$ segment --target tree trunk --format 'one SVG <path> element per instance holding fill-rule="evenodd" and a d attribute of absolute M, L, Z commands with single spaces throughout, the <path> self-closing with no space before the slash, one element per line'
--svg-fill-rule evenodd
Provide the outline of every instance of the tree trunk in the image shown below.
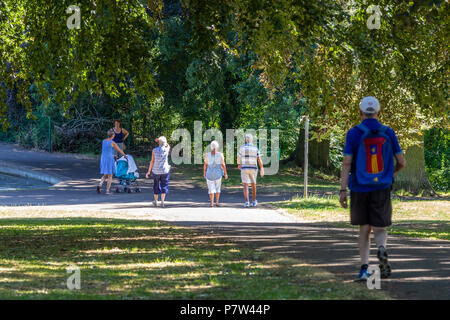
<path fill-rule="evenodd" d="M 324 170 L 326 171 L 330 169 L 329 151 L 330 147 L 330 140 L 325 140 L 320 141 L 314 140 L 310 140 L 310 163 L 313 168 Z"/>
<path fill-rule="evenodd" d="M 407 149 L 405 153 L 406 167 L 395 176 L 395 180 L 394 187 L 397 191 L 403 189 L 403 190 L 416 194 L 423 192 L 424 194 L 433 195 L 435 194 L 429 181 L 428 178 L 425 167 L 425 163 L 423 141 L 423 136 L 421 136 L 421 140 L 419 145 L 412 146 Z"/>
<path fill-rule="evenodd" d="M 317 169 L 328 170 L 330 169 L 330 161 L 329 154 L 330 144 L 330 140 L 324 140 L 320 141 L 314 140 L 309 140 L 309 165 L 312 167 Z M 296 148 L 289 157 L 281 163 L 285 163 L 293 161 L 297 164 L 295 165 L 302 167 L 304 170 L 304 143 L 305 145 L 304 129 L 302 128 L 299 133 Z"/>
<path fill-rule="evenodd" d="M 297 166 L 304 167 L 304 145 L 305 139 L 304 134 L 304 130 L 302 127 L 299 132 L 298 138 L 295 150 L 294 150 L 288 158 L 281 161 L 282 164 L 285 164 L 289 162 L 294 161 Z"/>

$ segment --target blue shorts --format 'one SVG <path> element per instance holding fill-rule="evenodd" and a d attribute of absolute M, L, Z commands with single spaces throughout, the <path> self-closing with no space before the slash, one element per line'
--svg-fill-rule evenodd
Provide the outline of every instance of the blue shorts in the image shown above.
<path fill-rule="evenodd" d="M 152 173 L 153 181 L 153 188 L 154 194 L 167 194 L 168 192 L 169 177 L 169 173 L 163 174 L 158 174 Z"/>

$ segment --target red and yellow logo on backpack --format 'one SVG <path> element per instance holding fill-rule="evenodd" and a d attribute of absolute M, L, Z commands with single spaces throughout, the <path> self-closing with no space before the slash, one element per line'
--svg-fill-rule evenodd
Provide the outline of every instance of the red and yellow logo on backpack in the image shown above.
<path fill-rule="evenodd" d="M 384 137 L 377 137 L 375 138 L 370 138 L 364 139 L 364 143 L 366 151 L 366 169 L 367 173 L 375 174 L 383 171 L 384 167 L 383 158 L 382 152 L 383 146 L 386 140 Z"/>

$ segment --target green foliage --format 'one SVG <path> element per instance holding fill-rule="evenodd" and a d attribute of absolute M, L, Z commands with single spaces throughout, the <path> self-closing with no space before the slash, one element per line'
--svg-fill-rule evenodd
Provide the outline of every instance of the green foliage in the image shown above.
<path fill-rule="evenodd" d="M 448 33 L 447 14 L 450 4 L 446 1 L 334 1 L 285 0 L 273 2 L 261 0 L 191 0 L 167 1 L 80 1 L 82 20 L 81 29 L 69 30 L 66 25 L 68 1 L 2 0 L 0 6 L 0 121 L 5 129 L 10 125 L 22 128 L 27 119 L 16 120 L 13 115 L 21 114 L 42 123 L 49 114 L 58 126 L 75 120 L 80 114 L 91 119 L 99 117 L 108 121 L 120 117 L 131 134 L 129 143 L 144 150 L 151 146 L 153 136 L 163 134 L 170 136 L 172 130 L 178 127 L 192 128 L 193 121 L 202 120 L 204 128 L 257 128 L 281 129 L 280 145 L 282 158 L 288 157 L 295 149 L 300 131 L 299 117 L 308 113 L 314 126 L 312 136 L 319 139 L 337 136 L 358 122 L 358 103 L 364 95 L 377 95 L 382 105 L 381 121 L 396 130 L 403 148 L 416 143 L 417 134 L 430 127 L 445 127 L 448 123 Z M 380 29 L 367 29 L 367 7 L 372 4 L 379 5 L 382 13 Z M 24 131 L 18 134 L 19 139 L 31 145 L 39 144 L 40 132 Z M 339 167 L 341 142 L 335 141 L 331 149 L 331 163 Z M 87 135 L 93 151 L 101 138 Z M 11 102 L 5 97 L 13 91 L 17 101 Z M 30 84 L 35 87 L 37 98 L 30 95 Z M 13 129 L 4 139 L 11 139 L 15 135 Z M 110 125 L 97 126 L 101 132 Z"/>
<path fill-rule="evenodd" d="M 342 162 L 344 158 L 345 134 L 346 133 L 342 133 L 340 134 L 335 134 L 331 136 L 330 143 L 330 154 L 329 152 L 331 166 L 336 175 L 340 175 L 339 174 L 342 168 Z"/>
<path fill-rule="evenodd" d="M 425 157 L 426 167 L 429 179 L 435 191 L 450 191 L 450 130 L 434 128 L 425 132 Z"/>
<path fill-rule="evenodd" d="M 150 97 L 158 94 L 151 65 L 154 57 L 154 42 L 152 36 L 152 29 L 157 18 L 147 14 L 145 5 L 138 1 L 120 1 L 110 0 L 93 3 L 87 0 L 77 2 L 81 10 L 81 28 L 69 30 L 66 24 L 67 17 L 66 10 L 73 2 L 67 1 L 13 1 L 7 0 L 3 2 L 3 13 L 6 19 L 0 20 L 0 49 L 2 65 L 0 71 L 0 77 L 8 88 L 18 87 L 18 101 L 27 108 L 28 116 L 32 115 L 32 106 L 26 91 L 27 81 L 33 81 L 37 88 L 45 97 L 50 93 L 44 85 L 47 81 L 51 83 L 55 100 L 66 108 L 75 100 L 79 92 L 104 92 L 112 97 L 118 97 L 123 94 L 132 95 L 140 94 Z M 0 110 L 4 110 L 4 102 L 2 98 Z"/>

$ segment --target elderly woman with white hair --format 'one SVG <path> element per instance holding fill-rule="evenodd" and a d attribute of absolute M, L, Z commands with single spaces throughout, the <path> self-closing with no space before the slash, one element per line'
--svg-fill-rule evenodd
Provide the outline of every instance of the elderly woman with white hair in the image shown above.
<path fill-rule="evenodd" d="M 155 140 L 160 145 L 152 150 L 152 158 L 150 162 L 148 171 L 145 177 L 148 179 L 151 172 L 154 181 L 153 182 L 154 199 L 153 204 L 156 208 L 158 205 L 158 195 L 161 194 L 161 207 L 164 208 L 164 204 L 165 198 L 168 192 L 169 179 L 170 169 L 171 167 L 168 163 L 168 159 L 170 148 L 170 146 L 168 145 L 166 137 L 162 136 Z"/>
<path fill-rule="evenodd" d="M 226 167 L 223 154 L 219 151 L 218 153 L 219 143 L 215 140 L 211 142 L 211 152 L 205 154 L 204 169 L 204 178 L 206 179 L 208 188 L 208 192 L 210 199 L 210 206 L 213 207 L 214 205 L 214 194 L 216 199 L 216 207 L 220 206 L 219 201 L 221 190 L 221 182 L 223 174 L 227 180 L 228 178 Z"/>

